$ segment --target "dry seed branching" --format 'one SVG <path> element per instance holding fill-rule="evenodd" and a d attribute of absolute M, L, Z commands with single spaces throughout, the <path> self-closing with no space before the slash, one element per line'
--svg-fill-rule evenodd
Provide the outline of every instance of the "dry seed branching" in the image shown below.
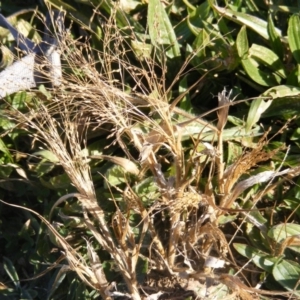
<path fill-rule="evenodd" d="M 189 286 L 197 297 L 206 297 L 206 291 L 210 291 L 209 297 L 214 298 L 218 293 L 219 286 L 214 284 L 206 288 L 205 279 L 214 276 L 214 271 L 208 262 L 217 261 L 223 264 L 227 261 L 236 269 L 240 263 L 235 261 L 226 238 L 218 223 L 218 216 L 228 213 L 238 197 L 245 189 L 237 184 L 243 174 L 250 172 L 257 164 L 269 160 L 278 150 L 264 153 L 263 148 L 266 144 L 266 135 L 261 138 L 256 148 L 242 154 L 232 166 L 225 166 L 223 159 L 223 143 L 222 132 L 227 121 L 228 107 L 224 106 L 230 100 L 223 94 L 219 105 L 223 107 L 218 114 L 219 121 L 217 127 L 206 123 L 203 129 L 213 131 L 216 135 L 217 145 L 206 143 L 206 152 L 197 153 L 196 149 L 201 143 L 201 131 L 194 141 L 193 155 L 189 156 L 182 145 L 182 128 L 174 118 L 173 112 L 181 113 L 169 104 L 163 77 L 159 79 L 155 73 L 155 62 L 147 58 L 144 65 L 139 69 L 130 65 L 126 52 L 130 50 L 127 39 L 121 34 L 111 17 L 107 24 L 103 53 L 97 53 L 86 45 L 76 42 L 66 37 L 62 45 L 66 73 L 64 77 L 63 86 L 53 92 L 53 99 L 47 103 L 38 102 L 36 107 L 28 107 L 28 112 L 23 114 L 12 110 L 8 112 L 17 122 L 32 132 L 34 138 L 54 154 L 78 192 L 59 199 L 55 207 L 70 197 L 74 197 L 81 203 L 85 227 L 94 235 L 94 242 L 86 240 L 89 260 L 85 261 L 79 254 L 70 249 L 68 244 L 47 221 L 43 220 L 59 240 L 71 267 L 83 281 L 99 291 L 103 299 L 111 299 L 114 294 L 102 268 L 101 261 L 92 244 L 97 242 L 112 258 L 128 289 L 128 293 L 132 299 L 141 299 L 144 292 L 153 293 L 150 286 L 157 271 L 168 280 L 174 279 L 184 287 Z M 104 138 L 109 136 L 123 149 L 127 157 L 123 158 L 99 157 L 111 161 L 121 166 L 130 161 L 133 165 L 131 169 L 139 182 L 149 176 L 155 180 L 158 196 L 146 205 L 128 180 L 124 190 L 114 187 L 109 187 L 120 193 L 123 201 L 122 206 L 115 201 L 115 211 L 109 223 L 101 199 L 97 199 L 89 162 L 91 158 L 99 158 L 83 154 L 83 148 L 92 132 L 100 133 Z M 246 289 L 239 280 L 226 274 L 226 266 L 224 275 L 215 275 L 216 280 L 228 288 L 228 298 L 255 299 L 258 291 L 250 288 Z M 139 257 L 145 259 L 149 262 L 149 278 L 147 282 L 138 282 L 136 270 Z M 136 92 L 128 93 L 124 77 L 125 73 L 134 79 Z M 208 168 L 210 174 L 203 188 L 199 183 L 201 177 Z M 140 215 L 140 223 L 133 225 L 130 218 L 133 213 Z M 96 55 L 101 56 L 102 66 L 100 75 L 95 59 Z M 204 163 L 199 161 L 197 170 L 192 171 L 197 156 L 205 158 Z M 290 169 L 283 173 L 292 176 L 300 173 L 298 169 Z M 173 168 L 175 174 L 167 176 L 166 165 Z M 216 189 L 222 194 L 220 204 L 216 203 Z M 134 159 L 131 150 L 139 151 L 139 159 Z M 117 79 L 113 67 L 114 63 L 119 66 Z M 213 177 L 218 174 L 217 186 L 213 186 Z M 251 185 L 265 181 L 256 178 Z M 135 226 L 140 228 L 140 234 L 136 236 Z M 251 187 L 248 180 L 246 187 Z M 289 240 L 285 243 L 298 242 Z M 275 171 L 270 178 L 276 176 Z"/>

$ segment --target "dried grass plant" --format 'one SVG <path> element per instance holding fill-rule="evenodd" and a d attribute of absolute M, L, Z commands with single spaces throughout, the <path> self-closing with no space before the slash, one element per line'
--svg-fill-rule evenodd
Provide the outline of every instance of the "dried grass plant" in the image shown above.
<path fill-rule="evenodd" d="M 63 196 L 55 204 L 50 214 L 50 221 L 39 216 L 57 238 L 71 270 L 75 271 L 85 283 L 98 291 L 103 299 L 110 299 L 121 296 L 133 299 L 157 299 L 163 294 L 167 295 L 178 284 L 184 292 L 191 291 L 194 298 L 203 299 L 256 299 L 260 293 L 276 295 L 276 292 L 260 291 L 245 285 L 238 276 L 228 275 L 229 268 L 238 272 L 242 266 L 232 255 L 230 244 L 219 222 L 220 217 L 232 213 L 240 213 L 249 223 L 250 212 L 239 208 L 236 203 L 237 198 L 248 188 L 258 183 L 271 182 L 266 188 L 257 192 L 253 197 L 254 204 L 260 201 L 265 194 L 275 189 L 278 183 L 277 177 L 284 175 L 289 179 L 300 174 L 300 168 L 268 171 L 243 179 L 245 175 L 262 162 L 269 160 L 281 149 L 266 151 L 264 147 L 269 143 L 268 132 L 260 138 L 256 148 L 247 150 L 229 167 L 223 160 L 223 131 L 227 121 L 229 107 L 232 103 L 225 90 L 219 94 L 218 122 L 216 126 L 177 108 L 176 104 L 183 96 L 170 103 L 168 94 L 185 70 L 181 70 L 173 84 L 166 86 L 167 67 L 156 63 L 153 57 L 141 57 L 140 68 L 130 65 L 130 38 L 120 31 L 112 16 L 104 27 L 103 50 L 98 52 L 89 48 L 88 43 L 73 40 L 67 35 L 61 45 L 65 72 L 62 86 L 53 91 L 51 100 L 42 100 L 36 95 L 37 103 L 25 113 L 9 110 L 8 114 L 32 134 L 33 142 L 39 141 L 54 154 L 75 188 L 77 192 Z M 122 196 L 122 203 L 115 201 L 115 212 L 109 222 L 101 198 L 97 198 L 89 164 L 92 159 L 108 160 L 124 169 L 124 173 L 134 176 L 134 181 L 128 181 L 124 190 L 117 187 L 109 187 Z M 55 208 L 70 198 L 77 198 L 82 207 L 82 213 L 86 230 L 91 232 L 93 239 L 86 240 L 88 259 L 72 247 L 67 240 L 60 235 L 51 222 L 55 215 Z M 125 153 L 124 157 L 104 155 L 93 156 L 83 151 L 92 134 L 102 135 L 98 138 L 113 138 L 113 144 L 119 146 Z M 102 262 L 94 247 L 96 243 L 111 256 L 126 285 L 127 291 L 117 291 L 107 278 L 102 266 Z M 154 178 L 158 193 L 157 197 L 145 204 L 132 185 L 148 177 Z M 194 122 L 203 126 L 200 132 L 192 137 L 194 148 L 188 153 L 182 144 L 186 126 Z M 137 265 L 140 258 L 148 262 L 147 278 L 143 283 L 138 280 Z M 211 143 L 203 143 L 202 138 L 207 131 L 214 136 Z M 139 214 L 141 222 L 137 225 L 132 223 L 131 214 Z M 136 84 L 129 87 L 124 77 Z M 185 118 L 184 122 L 178 122 L 178 114 Z M 161 76 L 156 75 L 159 66 Z M 130 33 L 130 27 L 123 30 Z M 172 169 L 172 174 L 165 170 Z"/>

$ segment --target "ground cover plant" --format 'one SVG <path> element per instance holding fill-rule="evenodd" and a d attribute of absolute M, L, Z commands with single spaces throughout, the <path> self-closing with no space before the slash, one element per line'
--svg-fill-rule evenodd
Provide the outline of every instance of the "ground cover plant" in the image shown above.
<path fill-rule="evenodd" d="M 162 2 L 158 0 L 140 1 L 71 1 L 50 0 L 43 2 L 28 1 L 25 11 L 21 3 L 10 4 L 2 3 L 2 14 L 16 13 L 9 20 L 18 30 L 38 43 L 42 38 L 46 12 L 58 9 L 65 12 L 65 30 L 59 46 L 62 56 L 63 84 L 55 90 L 41 84 L 36 90 L 15 92 L 1 100 L 0 254 L 0 299 L 299 299 L 299 233 L 299 97 L 300 29 L 299 4 L 294 1 L 237 1 L 186 1 Z M 15 49 L 16 43 L 7 30 L 0 29 L 3 69 L 23 54 Z M 53 35 L 57 34 L 53 23 Z"/>

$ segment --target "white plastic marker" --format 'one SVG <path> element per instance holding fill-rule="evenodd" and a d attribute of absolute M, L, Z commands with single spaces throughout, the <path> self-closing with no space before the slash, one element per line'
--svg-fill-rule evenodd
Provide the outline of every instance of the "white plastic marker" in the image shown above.
<path fill-rule="evenodd" d="M 27 55 L 15 62 L 0 73 L 0 98 L 2 98 L 13 93 L 34 88 L 43 83 L 50 83 L 51 87 L 56 87 L 60 85 L 62 80 L 61 59 L 59 44 L 64 28 L 63 24 L 64 16 L 63 12 L 59 11 L 54 11 L 53 20 L 57 29 L 57 33 L 55 38 L 51 36 L 49 28 L 51 21 L 50 13 L 48 12 L 45 27 L 44 39 L 41 43 L 36 44 L 29 39 L 25 37 L 12 26 L 2 14 L 0 14 L 0 26 L 8 29 L 13 36 L 17 43 L 17 47 Z M 39 65 L 45 65 L 46 69 L 38 68 Z"/>

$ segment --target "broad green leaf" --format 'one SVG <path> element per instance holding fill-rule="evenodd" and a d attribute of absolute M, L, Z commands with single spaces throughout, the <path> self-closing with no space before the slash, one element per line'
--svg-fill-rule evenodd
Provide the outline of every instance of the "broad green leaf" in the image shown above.
<path fill-rule="evenodd" d="M 6 19 L 17 29 L 19 33 L 23 34 L 25 37 L 29 37 L 33 42 L 37 43 L 41 42 L 41 38 L 38 32 L 33 28 L 31 24 L 22 18 L 18 18 L 15 14 L 11 16 Z M 14 38 L 10 31 L 2 27 L 0 27 L 0 33 L 1 41 L 6 43 L 5 38 L 9 41 L 14 41 Z"/>
<path fill-rule="evenodd" d="M 246 26 L 243 26 L 239 32 L 237 36 L 236 45 L 238 54 L 240 58 L 244 59 L 248 58 L 245 56 L 247 56 L 249 48 L 247 34 Z"/>
<path fill-rule="evenodd" d="M 48 162 L 43 159 L 43 160 L 38 163 L 28 162 L 28 166 L 29 166 L 31 172 L 36 172 L 36 176 L 39 178 L 50 172 L 54 169 L 55 165 L 55 164 Z M 47 179 L 47 185 L 45 186 L 48 186 L 48 181 Z"/>
<path fill-rule="evenodd" d="M 127 182 L 125 172 L 123 168 L 117 165 L 113 165 L 110 169 L 109 168 L 105 174 L 105 179 L 104 184 L 105 188 L 108 188 L 108 186 L 114 186 Z"/>
<path fill-rule="evenodd" d="M 300 88 L 295 86 L 285 85 L 278 85 L 280 86 L 273 87 L 269 89 L 262 94 L 261 93 L 261 97 L 270 97 L 274 100 L 275 99 L 287 97 L 289 98 L 294 97 L 295 99 L 300 98 Z"/>
<path fill-rule="evenodd" d="M 272 70 L 278 75 L 283 78 L 286 78 L 286 74 L 283 63 L 280 60 L 280 59 L 274 52 L 267 48 L 256 44 L 252 44 L 249 50 L 249 57 L 250 57 L 254 59 L 260 63 L 266 66 Z"/>
<path fill-rule="evenodd" d="M 214 4 L 215 0 L 208 0 L 208 1 L 212 8 L 216 10 L 220 15 L 221 16 L 226 18 L 241 25 L 244 25 L 251 29 L 267 40 L 269 40 L 269 36 L 267 28 L 267 22 L 261 19 L 254 16 L 224 8 L 218 6 Z M 281 30 L 275 28 L 275 30 L 280 37 L 281 35 Z"/>
<path fill-rule="evenodd" d="M 178 23 L 174 29 L 175 33 L 178 38 L 178 41 L 181 45 L 182 41 L 186 41 L 192 39 L 193 39 L 193 34 L 189 26 L 188 22 L 189 18 L 186 18 L 186 19 L 179 23 Z"/>
<path fill-rule="evenodd" d="M 299 202 L 299 197 L 289 197 L 288 199 L 284 199 L 285 207 L 289 210 L 293 211 L 294 210 L 298 217 L 298 218 L 300 217 Z M 298 166 L 299 164 L 300 157 L 298 156 L 296 159 L 295 166 Z"/>
<path fill-rule="evenodd" d="M 267 224 L 268 226 L 267 220 L 261 213 L 260 211 L 255 209 L 255 205 L 251 200 L 247 201 L 243 207 L 243 208 L 248 209 L 252 209 L 254 210 L 248 213 L 250 214 L 247 214 L 246 220 L 249 224 L 250 223 L 260 230 L 260 234 L 261 232 L 262 236 L 266 236 L 267 232 Z M 255 174 L 262 174 L 266 171 L 265 167 L 257 170 L 256 170 Z M 246 198 L 249 198 L 256 192 L 254 190 L 252 194 L 250 190 Z"/>
<path fill-rule="evenodd" d="M 248 58 L 249 59 L 242 59 L 241 62 L 243 66 L 244 69 L 250 78 L 257 83 L 263 86 L 275 86 L 279 84 L 280 84 L 280 77 L 270 71 L 271 72 L 266 72 L 259 69 L 252 59 Z"/>
<path fill-rule="evenodd" d="M 258 99 L 253 101 L 252 102 L 249 111 L 246 124 L 246 132 L 247 132 L 260 120 L 261 116 L 272 103 L 272 100 L 266 101 L 262 99 Z"/>
<path fill-rule="evenodd" d="M 133 188 L 133 189 L 142 201 L 144 202 L 148 205 L 152 203 L 160 196 L 160 193 L 157 185 L 154 178 L 153 177 L 149 177 L 136 184 Z"/>
<path fill-rule="evenodd" d="M 142 61 L 146 60 L 151 59 L 151 57 L 152 45 L 145 42 L 143 42 L 136 40 L 132 40 L 131 43 L 132 50 L 134 51 L 137 58 Z"/>
<path fill-rule="evenodd" d="M 250 56 L 250 51 L 247 37 L 246 26 L 243 26 L 238 34 L 236 43 L 237 51 L 241 60 L 242 65 L 244 69 L 251 79 L 257 83 L 263 86 L 275 86 L 279 84 L 280 80 L 279 76 L 275 75 L 271 71 L 267 73 L 264 71 L 260 70 L 258 66 L 255 62 Z M 268 61 L 274 60 L 272 55 L 272 58 L 268 58 Z"/>
<path fill-rule="evenodd" d="M 53 163 L 58 163 L 59 161 L 59 160 L 55 154 L 49 150 L 39 150 L 41 151 L 34 152 L 32 155 L 36 156 L 41 157 L 44 159 Z"/>
<path fill-rule="evenodd" d="M 14 59 L 14 55 L 13 54 L 9 49 L 9 48 L 1 44 L 0 49 L 2 55 L 0 63 L 0 69 L 4 69 L 13 63 Z"/>
<path fill-rule="evenodd" d="M 203 28 L 203 20 L 209 21 L 209 16 L 211 9 L 207 2 L 206 1 L 201 4 L 195 8 L 190 6 L 187 8 L 188 14 L 187 23 L 188 27 L 192 33 L 193 33 L 196 37 L 199 33 Z"/>
<path fill-rule="evenodd" d="M 275 240 L 278 243 L 282 243 L 289 237 L 294 237 L 299 240 L 300 228 L 300 224 L 287 223 L 286 224 L 282 224 L 276 225 L 271 228 L 268 233 L 268 236 Z M 299 246 L 294 246 L 292 243 L 291 245 L 287 244 L 286 247 L 290 248 L 299 253 L 300 253 L 300 242 L 296 241 L 295 242 L 299 243 Z"/>
<path fill-rule="evenodd" d="M 31 93 L 23 91 L 19 91 L 21 92 L 17 92 L 13 97 L 10 95 L 7 97 L 6 98 L 7 100 L 11 105 L 14 109 L 19 110 L 26 109 L 28 106 L 28 104 L 32 103 L 33 97 Z"/>
<path fill-rule="evenodd" d="M 245 125 L 245 121 L 235 116 L 228 116 L 228 122 L 229 122 L 234 125 L 242 127 Z"/>
<path fill-rule="evenodd" d="M 47 100 L 50 100 L 52 98 L 52 94 L 46 89 L 45 85 L 42 84 L 38 86 L 38 90 L 45 96 Z"/>
<path fill-rule="evenodd" d="M 13 162 L 13 159 L 11 155 L 9 150 L 6 145 L 2 139 L 1 137 L 0 139 L 0 151 L 4 153 L 7 158 L 8 160 L 9 158 L 9 162 Z"/>
<path fill-rule="evenodd" d="M 297 97 L 292 97 L 280 98 L 273 100 L 271 106 L 267 109 L 263 115 L 263 117 L 272 117 L 276 116 L 279 117 L 279 116 L 285 119 L 288 119 L 292 117 L 296 116 L 300 114 L 300 95 L 296 98 Z"/>
<path fill-rule="evenodd" d="M 222 216 L 218 217 L 218 224 L 222 225 L 226 225 L 225 224 L 234 222 L 238 217 L 238 215 L 220 215 Z"/>
<path fill-rule="evenodd" d="M 268 23 L 267 28 L 270 39 L 270 43 L 273 50 L 278 56 L 282 61 L 284 54 L 284 52 L 283 45 L 280 39 L 280 37 L 274 25 L 274 24 L 271 13 L 270 15 L 269 13 L 268 19 Z"/>
<path fill-rule="evenodd" d="M 189 138 L 194 135 L 198 137 L 200 132 L 201 134 L 201 140 L 204 141 L 210 141 L 215 140 L 216 136 L 216 132 L 211 131 L 210 129 L 202 125 L 193 123 L 195 124 L 191 124 L 184 126 L 184 127 L 182 131 L 182 140 L 185 140 Z M 262 129 L 258 126 L 256 126 L 249 131 L 247 133 L 244 127 L 236 126 L 238 127 L 229 128 L 224 130 L 223 133 L 223 140 L 239 140 L 243 139 L 247 137 L 251 137 L 258 136 L 262 135 Z"/>
<path fill-rule="evenodd" d="M 13 120 L 11 120 L 6 116 L 2 114 L 4 113 L 0 114 L 0 127 L 5 130 L 6 130 L 10 129 L 15 128 L 16 124 Z M 19 135 L 16 133 L 10 135 L 12 139 L 17 138 Z"/>
<path fill-rule="evenodd" d="M 113 163 L 122 167 L 126 173 L 130 173 L 136 175 L 136 177 L 139 173 L 139 170 L 136 164 L 132 161 L 126 158 L 122 157 L 113 156 L 105 155 L 92 155 L 94 156 L 90 156 L 90 158 L 95 159 L 107 160 Z"/>
<path fill-rule="evenodd" d="M 56 189 L 54 190 L 61 189 L 65 189 L 71 186 L 71 182 L 67 174 L 65 173 L 63 173 L 63 174 L 55 176 L 53 176 L 48 180 L 47 181 L 49 185 L 50 187 L 51 185 L 51 189 Z"/>
<path fill-rule="evenodd" d="M 261 251 L 251 246 L 243 244 L 238 243 L 234 243 L 233 246 L 236 250 L 239 253 L 243 256 L 248 258 L 249 259 L 258 267 L 270 273 L 271 272 L 274 265 L 278 259 L 271 256 L 271 255 Z"/>
<path fill-rule="evenodd" d="M 235 41 L 235 38 L 232 37 L 232 29 L 231 29 L 227 26 L 227 22 L 226 19 L 220 18 L 222 19 L 218 20 L 218 26 L 219 30 L 226 39 L 231 45 L 233 45 Z"/>
<path fill-rule="evenodd" d="M 169 57 L 172 58 L 180 56 L 180 51 L 176 36 L 171 23 L 162 3 L 160 0 L 150 0 L 148 6 L 148 23 L 149 33 L 151 40 L 152 44 L 156 46 L 160 49 L 162 47 L 166 49 Z"/>
<path fill-rule="evenodd" d="M 300 66 L 298 63 L 289 73 L 286 81 L 286 85 L 294 86 L 298 86 L 300 82 Z"/>
<path fill-rule="evenodd" d="M 274 266 L 272 273 L 276 281 L 283 287 L 287 290 L 292 291 L 294 296 L 296 296 L 300 297 L 300 287 L 299 283 L 300 265 L 296 262 L 294 261 L 282 260 L 277 263 Z"/>
<path fill-rule="evenodd" d="M 229 165 L 233 164 L 236 160 L 236 158 L 243 154 L 243 149 L 241 145 L 237 143 L 229 141 L 228 142 L 228 148 L 227 161 L 227 165 Z"/>
<path fill-rule="evenodd" d="M 198 34 L 195 39 L 192 46 L 194 51 L 192 52 L 195 53 L 197 57 L 204 60 L 206 56 L 206 47 L 209 45 L 210 41 L 209 36 L 206 31 L 207 30 L 201 29 L 200 29 Z"/>
<path fill-rule="evenodd" d="M 128 0 L 124 1 L 120 1 L 119 4 L 120 2 L 120 7 L 122 10 L 128 14 L 132 11 L 136 9 L 138 5 L 142 4 L 139 2 L 141 1 L 131 0 Z"/>
<path fill-rule="evenodd" d="M 288 29 L 288 40 L 291 51 L 294 57 L 298 64 L 300 64 L 300 38 L 299 40 L 300 32 L 300 18 L 298 14 L 294 14 L 289 20 Z"/>
<path fill-rule="evenodd" d="M 188 13 L 190 18 L 195 18 L 195 20 L 199 22 L 200 25 L 202 20 L 207 20 L 209 17 L 211 10 L 211 9 L 206 0 L 205 2 L 204 2 L 196 7 L 189 5 L 188 8 Z M 186 3 L 188 3 L 187 1 Z"/>
<path fill-rule="evenodd" d="M 251 223 L 247 220 L 245 231 L 247 238 L 252 246 L 256 248 L 258 250 L 260 250 L 264 252 L 269 253 L 270 249 L 270 245 L 271 246 L 269 242 L 268 237 L 266 237 L 266 230 L 263 230 L 259 229 L 257 225 L 263 229 L 265 229 L 263 224 L 259 224 L 253 225 L 254 221 L 256 224 L 255 220 L 251 220 Z M 254 195 L 255 187 L 254 187 L 247 193 L 249 194 L 253 193 Z"/>

